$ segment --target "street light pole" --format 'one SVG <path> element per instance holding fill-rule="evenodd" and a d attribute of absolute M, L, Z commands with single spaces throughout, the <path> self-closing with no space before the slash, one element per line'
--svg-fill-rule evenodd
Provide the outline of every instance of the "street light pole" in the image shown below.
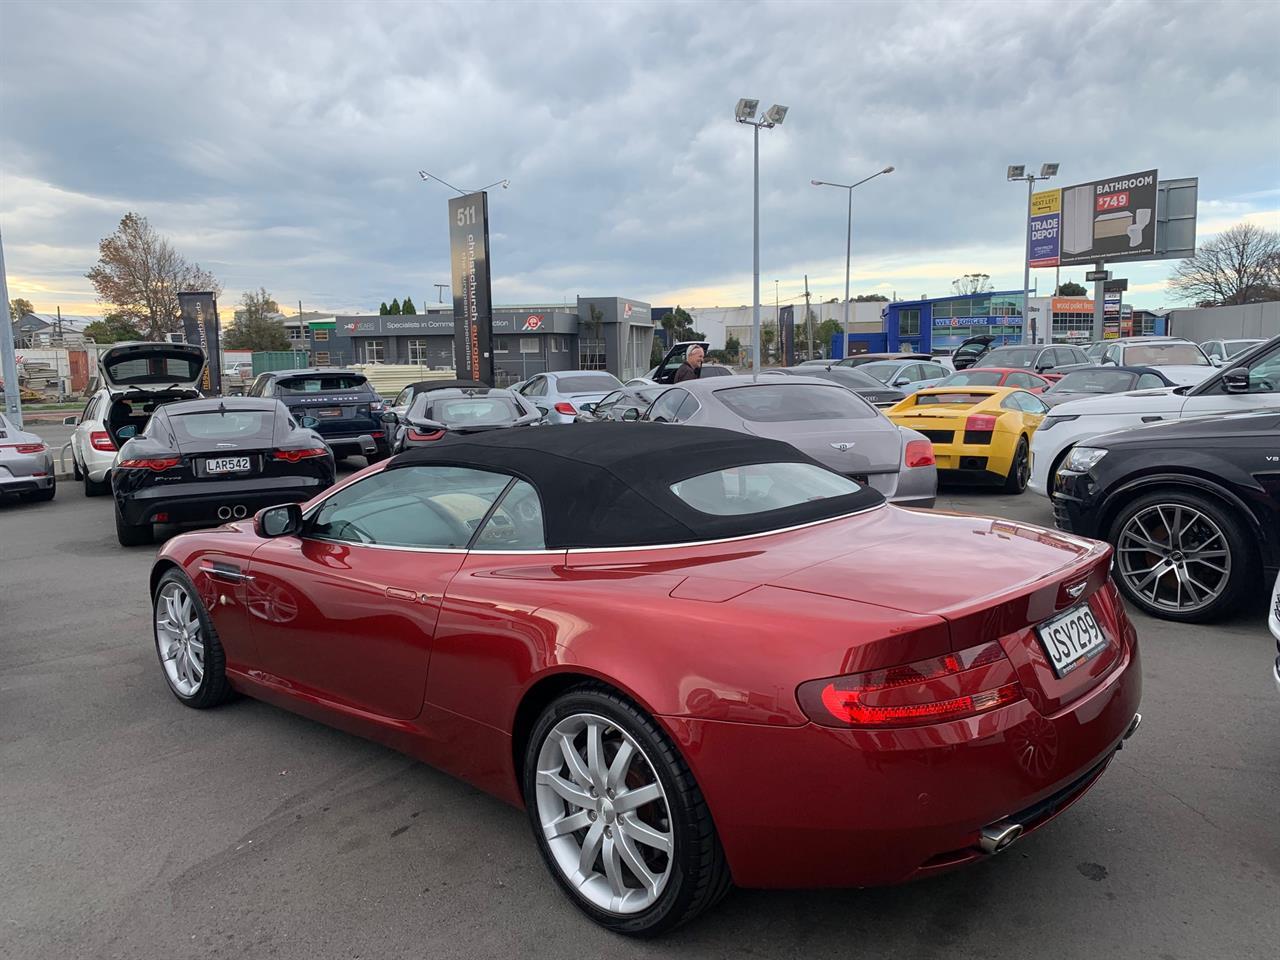
<path fill-rule="evenodd" d="M 1027 331 L 1030 330 L 1030 342 L 1037 342 L 1037 322 L 1031 315 L 1030 300 L 1031 211 L 1033 199 L 1034 186 L 1037 181 L 1048 180 L 1057 174 L 1060 165 L 1056 163 L 1046 163 L 1041 166 L 1040 176 L 1026 172 L 1026 165 L 1010 165 L 1007 169 L 1007 179 L 1011 181 L 1026 180 L 1028 192 L 1025 228 L 1024 274 L 1022 317 L 1023 321 L 1023 339 L 1026 340 Z M 1052 311 L 1050 310 L 1048 320 L 1049 328 L 1046 332 L 1046 343 L 1052 340 Z"/>
<path fill-rule="evenodd" d="M 850 293 L 851 247 L 852 200 L 852 189 L 879 176 L 893 172 L 895 167 L 889 166 L 853 184 L 846 184 L 817 180 L 811 180 L 811 185 L 818 186 L 830 186 L 846 189 L 848 198 L 847 211 L 846 266 L 844 309 L 843 317 L 844 339 L 841 354 L 845 356 L 851 334 L 850 319 Z"/>
<path fill-rule="evenodd" d="M 753 167 L 753 374 L 760 375 L 761 340 L 760 335 L 759 250 L 759 133 L 761 128 L 771 128 L 782 123 L 787 113 L 787 106 L 772 105 L 760 120 L 754 119 L 760 102 L 750 98 L 743 98 L 738 101 L 735 112 L 735 121 L 750 125 L 754 128 L 753 145 L 754 162 Z"/>

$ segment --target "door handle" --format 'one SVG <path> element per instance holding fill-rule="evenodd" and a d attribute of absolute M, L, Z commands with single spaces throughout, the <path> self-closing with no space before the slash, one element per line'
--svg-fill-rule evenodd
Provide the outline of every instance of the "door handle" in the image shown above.
<path fill-rule="evenodd" d="M 253 581 L 256 577 L 244 573 L 237 567 L 230 565 L 215 562 L 211 565 L 201 565 L 200 570 L 213 577 L 228 579 L 235 581 Z"/>
<path fill-rule="evenodd" d="M 392 587 L 387 587 L 385 591 L 386 595 L 389 599 L 395 599 L 416 602 L 418 598 L 415 591 Z"/>

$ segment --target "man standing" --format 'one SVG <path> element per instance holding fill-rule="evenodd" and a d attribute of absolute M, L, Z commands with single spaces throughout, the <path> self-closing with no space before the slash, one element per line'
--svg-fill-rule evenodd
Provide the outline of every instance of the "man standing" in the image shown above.
<path fill-rule="evenodd" d="M 685 360 L 678 369 L 674 378 L 675 383 L 699 378 L 704 359 L 704 351 L 702 347 L 695 345 L 687 351 Z"/>

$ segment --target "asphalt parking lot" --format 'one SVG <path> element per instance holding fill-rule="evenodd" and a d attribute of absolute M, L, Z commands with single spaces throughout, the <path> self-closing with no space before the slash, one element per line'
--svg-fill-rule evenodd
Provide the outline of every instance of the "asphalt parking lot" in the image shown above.
<path fill-rule="evenodd" d="M 1190 627 L 1135 617 L 1144 649 L 1144 725 L 1093 792 L 1059 820 L 987 863 L 905 887 L 862 891 L 737 891 L 703 919 L 656 942 L 630 942 L 593 927 L 558 892 L 537 855 L 524 815 L 401 755 L 249 699 L 201 713 L 179 706 L 164 685 L 152 645 L 146 579 L 154 548 L 124 550 L 115 543 L 110 500 L 86 498 L 68 481 L 50 504 L 0 504 L 0 958 L 148 958 L 653 957 L 1100 958 L 1273 958 L 1280 936 L 1280 699 L 1267 671 L 1275 651 L 1259 605 L 1222 626 Z M 939 508 L 1050 523 L 1046 500 L 977 493 L 944 495 Z"/>

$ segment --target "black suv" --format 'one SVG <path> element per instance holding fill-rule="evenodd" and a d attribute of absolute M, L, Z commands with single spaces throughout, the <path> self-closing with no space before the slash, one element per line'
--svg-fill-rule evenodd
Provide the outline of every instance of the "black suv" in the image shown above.
<path fill-rule="evenodd" d="M 1182 420 L 1129 429 L 1089 440 L 1071 449 L 1056 475 L 1053 499 L 1056 524 L 1064 530 L 1109 541 L 1116 547 L 1114 575 L 1126 598 L 1152 616 L 1187 622 L 1206 622 L 1228 613 L 1265 584 L 1269 586 L 1280 567 L 1280 413 L 1272 410 Z"/>
<path fill-rule="evenodd" d="M 305 368 L 265 372 L 256 379 L 247 394 L 254 397 L 272 397 L 281 400 L 299 423 L 316 431 L 332 449 L 336 459 L 363 453 L 361 436 L 373 438 L 376 452 L 366 457 L 371 464 L 389 456 L 390 444 L 381 416 L 386 406 L 362 373 L 338 368 Z"/>

